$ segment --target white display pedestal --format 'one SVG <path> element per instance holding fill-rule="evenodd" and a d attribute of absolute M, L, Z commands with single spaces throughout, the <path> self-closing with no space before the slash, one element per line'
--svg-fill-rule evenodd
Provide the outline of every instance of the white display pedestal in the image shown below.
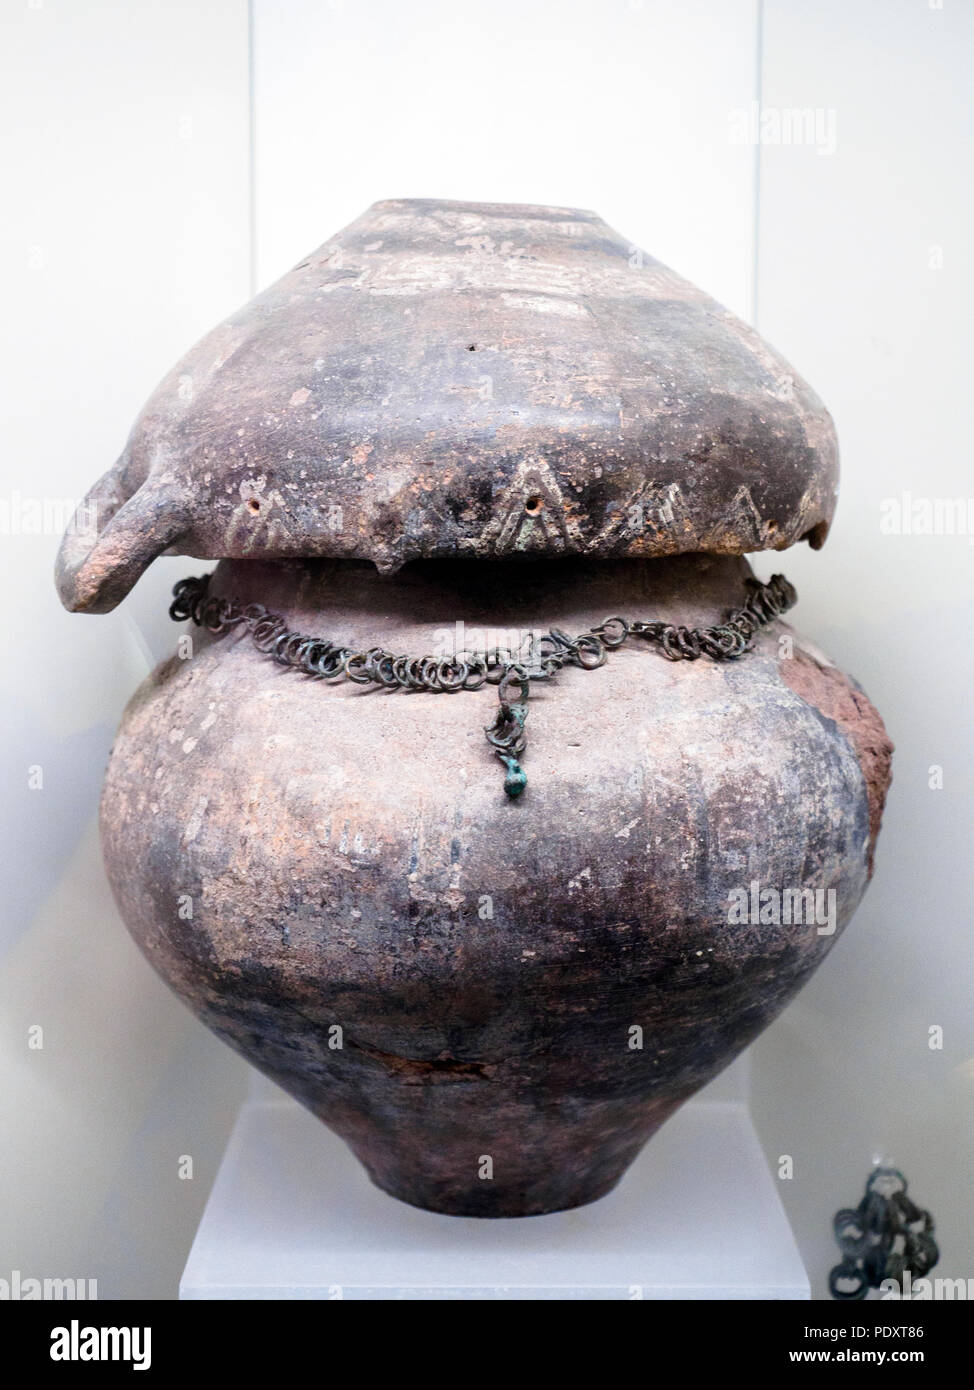
<path fill-rule="evenodd" d="M 499 1220 L 446 1217 L 404 1205 L 375 1188 L 343 1142 L 290 1099 L 251 1099 L 242 1107 L 179 1286 L 181 1299 L 639 1299 L 809 1299 L 808 1281 L 773 1180 L 743 1103 L 690 1102 L 659 1131 L 613 1193 L 588 1206 L 547 1216 Z"/>

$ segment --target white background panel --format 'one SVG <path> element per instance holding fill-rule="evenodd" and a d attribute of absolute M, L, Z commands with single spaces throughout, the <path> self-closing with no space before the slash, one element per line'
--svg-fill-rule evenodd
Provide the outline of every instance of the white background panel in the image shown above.
<path fill-rule="evenodd" d="M 974 192 L 970 175 L 974 5 L 945 2 L 942 10 L 908 0 L 820 0 L 814 7 L 766 0 L 764 43 L 764 103 L 769 109 L 806 108 L 835 113 L 836 153 L 822 156 L 812 147 L 767 145 L 762 152 L 759 246 L 759 328 L 807 373 L 834 413 L 842 446 L 843 473 L 837 521 L 824 552 L 791 552 L 781 560 L 803 597 L 796 619 L 874 698 L 896 746 L 893 782 L 871 886 L 846 935 L 798 999 L 753 1049 L 753 1101 L 770 1155 L 793 1154 L 796 1178 L 782 1185 L 816 1289 L 837 1257 L 828 1222 L 835 1208 L 857 1204 L 874 1154 L 884 1154 L 905 1170 L 915 1200 L 935 1216 L 943 1259 L 935 1274 L 968 1278 L 974 1255 L 974 1212 L 969 1196 L 974 1139 L 974 1052 L 971 816 L 972 776 L 970 698 L 974 669 L 970 644 L 973 534 L 885 535 L 880 525 L 886 498 L 971 498 L 969 326 L 974 308 Z M 929 1028 L 943 1028 L 943 1049 L 930 1049 Z M 929 787 L 933 765 L 943 767 L 943 790 Z"/>
<path fill-rule="evenodd" d="M 71 616 L 62 610 L 52 584 L 60 502 L 78 498 L 120 453 L 134 416 L 158 378 L 198 335 L 249 296 L 247 7 L 239 1 L 3 3 L 0 8 L 0 134 L 3 183 L 1 376 L 4 659 L 0 664 L 3 866 L 0 997 L 0 1275 L 98 1278 L 100 1295 L 171 1296 L 228 1130 L 245 1069 L 167 993 L 130 941 L 116 913 L 102 868 L 94 818 L 105 761 L 123 705 L 148 670 L 150 647 L 162 640 L 172 561 L 147 576 L 129 604 L 107 617 Z M 194 1180 L 177 1180 L 177 1158 L 187 1152 L 197 1160 Z M 28 1029 L 43 1026 L 44 1050 L 27 1049 Z M 42 769 L 43 790 L 28 790 L 28 768 Z"/>
<path fill-rule="evenodd" d="M 256 0 L 254 65 L 257 269 L 262 284 L 282 273 L 378 199 L 408 197 L 556 204 L 593 209 L 632 242 L 699 283 L 737 312 L 751 308 L 754 149 L 735 141 L 731 115 L 754 99 L 756 75 L 756 8 L 752 0 L 570 0 L 557 4 L 504 0 L 332 0 Z"/>

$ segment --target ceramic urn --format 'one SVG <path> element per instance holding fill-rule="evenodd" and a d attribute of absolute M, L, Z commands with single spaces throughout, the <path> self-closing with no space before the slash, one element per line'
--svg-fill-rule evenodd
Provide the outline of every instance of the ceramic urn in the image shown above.
<path fill-rule="evenodd" d="M 123 919 L 157 973 L 213 1031 L 339 1133 L 385 1192 L 436 1212 L 489 1217 L 537 1215 L 593 1201 L 613 1188 L 657 1127 L 755 1038 L 801 988 L 851 918 L 870 877 L 892 752 L 880 718 L 859 687 L 769 610 L 736 647 L 727 616 L 760 599 L 746 555 L 826 540 L 837 493 L 837 449 L 830 415 L 795 371 L 747 325 L 587 212 L 553 207 L 381 201 L 199 342 L 151 395 L 118 461 L 92 490 L 62 544 L 56 582 L 69 610 L 111 610 L 157 554 L 180 553 L 198 580 L 173 613 L 198 619 L 130 701 L 112 751 L 101 804 L 105 863 Z"/>

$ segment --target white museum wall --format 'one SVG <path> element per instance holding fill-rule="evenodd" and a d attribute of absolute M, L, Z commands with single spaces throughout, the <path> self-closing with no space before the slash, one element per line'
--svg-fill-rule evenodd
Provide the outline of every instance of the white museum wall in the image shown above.
<path fill-rule="evenodd" d="M 886 499 L 972 499 L 970 326 L 974 304 L 971 74 L 974 70 L 974 5 L 944 0 L 943 7 L 904 0 L 820 0 L 813 6 L 765 0 L 763 100 L 767 109 L 810 108 L 835 114 L 836 152 L 768 146 L 763 151 L 760 185 L 758 325 L 815 384 L 835 416 L 844 459 L 837 523 L 823 552 L 782 556 L 803 598 L 795 619 L 875 700 L 894 742 L 893 781 L 871 887 L 847 934 L 796 1001 L 752 1049 L 753 1106 L 770 1155 L 792 1154 L 796 1176 L 781 1185 L 817 1296 L 836 1257 L 828 1222 L 837 1207 L 858 1204 L 874 1154 L 882 1154 L 905 1170 L 914 1197 L 937 1221 L 942 1277 L 974 1278 L 974 1015 L 970 1005 L 974 976 L 971 716 L 974 501 L 965 534 L 886 534 L 881 527 Z M 943 1048 L 931 1047 L 930 1028 L 943 1028 Z"/>
<path fill-rule="evenodd" d="M 967 539 L 881 536 L 877 502 L 905 487 L 950 496 L 964 492 L 960 420 L 965 237 L 970 213 L 962 74 L 971 7 L 929 14 L 922 0 L 855 0 L 847 4 L 765 0 L 764 101 L 837 109 L 837 149 L 762 148 L 739 138 L 739 120 L 757 94 L 762 34 L 756 0 L 520 0 L 259 0 L 4 2 L 0 5 L 0 91 L 7 214 L 4 220 L 3 472 L 0 497 L 14 519 L 27 499 L 75 498 L 116 458 L 137 409 L 164 370 L 207 328 L 376 200 L 403 195 L 593 207 L 626 235 L 749 317 L 757 290 L 760 325 L 836 409 L 847 470 L 838 524 L 823 554 L 790 553 L 781 564 L 803 593 L 797 623 L 871 691 L 898 743 L 897 778 L 873 886 L 846 940 L 754 1053 L 753 1099 L 769 1154 L 794 1153 L 797 1176 L 781 1190 L 818 1275 L 831 1257 L 828 1223 L 835 1206 L 856 1200 L 874 1148 L 891 1148 L 940 1222 L 945 1255 L 961 1273 L 974 1241 L 957 1175 L 969 1169 L 971 1041 L 961 1002 L 970 966 L 959 838 L 970 792 L 965 723 L 949 630 L 962 631 Z M 3 668 L 6 908 L 0 964 L 0 1177 L 18 1201 L 0 1207 L 0 1270 L 99 1277 L 102 1295 L 171 1296 L 248 1071 L 167 994 L 129 942 L 110 900 L 96 843 L 96 798 L 114 728 L 129 692 L 173 641 L 164 599 L 186 561 L 159 561 L 115 614 L 96 618 L 63 614 L 50 580 L 57 534 L 21 535 L 8 523 L 0 537 L 10 658 Z M 713 1094 L 742 1095 L 748 1070 L 738 1065 Z M 197 1158 L 194 1182 L 178 1182 L 175 1163 L 183 1153 Z M 945 765 L 945 791 L 927 791 L 927 764 Z M 944 1052 L 926 1049 L 927 1024 L 946 1026 Z M 928 270 L 928 246 L 945 244 L 944 270 Z M 44 1025 L 45 1049 L 28 1051 L 27 1029 Z M 27 791 L 33 765 L 44 769 L 43 791 Z"/>
<path fill-rule="evenodd" d="M 254 0 L 255 233 L 258 282 L 267 284 L 379 199 L 410 197 L 552 204 L 594 209 L 612 226 L 743 314 L 750 312 L 753 282 L 754 150 L 729 138 L 731 110 L 747 108 L 756 92 L 757 6 L 753 0 L 522 0 Z"/>
<path fill-rule="evenodd" d="M 3 727 L 3 910 L 0 985 L 0 1275 L 98 1278 L 99 1295 L 172 1296 L 244 1082 L 245 1067 L 198 1025 L 152 973 L 120 924 L 103 872 L 95 825 L 99 787 L 115 728 L 129 694 L 173 639 L 164 613 L 168 587 L 186 562 L 168 561 L 145 578 L 130 601 L 108 617 L 71 616 L 61 609 L 51 579 L 65 499 L 77 499 L 120 453 L 132 420 L 153 385 L 193 340 L 249 296 L 248 12 L 240 0 L 39 3 L 5 0 L 0 9 L 0 82 L 3 200 L 2 472 L 0 506 L 5 655 L 0 681 Z M 179 1180 L 176 1164 L 184 1153 L 194 1158 L 194 1179 Z M 43 1027 L 43 1049 L 28 1047 L 28 1028 Z M 40 769 L 43 787 L 30 789 L 31 769 Z M 36 508 L 49 509 L 36 534 Z"/>

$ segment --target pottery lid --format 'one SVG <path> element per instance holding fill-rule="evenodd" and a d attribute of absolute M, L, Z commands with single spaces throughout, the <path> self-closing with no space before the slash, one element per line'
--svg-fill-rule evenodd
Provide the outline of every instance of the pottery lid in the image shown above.
<path fill-rule="evenodd" d="M 89 494 L 62 543 L 56 580 L 69 609 L 107 612 L 125 595 L 152 559 L 167 550 L 200 558 L 346 557 L 370 560 L 387 573 L 416 557 L 658 556 L 691 551 L 737 554 L 825 540 L 836 500 L 837 450 L 831 418 L 809 386 L 751 328 L 659 262 L 643 254 L 591 212 L 549 207 L 401 200 L 378 203 L 198 343 L 161 382 L 137 420 L 121 457 Z"/>

